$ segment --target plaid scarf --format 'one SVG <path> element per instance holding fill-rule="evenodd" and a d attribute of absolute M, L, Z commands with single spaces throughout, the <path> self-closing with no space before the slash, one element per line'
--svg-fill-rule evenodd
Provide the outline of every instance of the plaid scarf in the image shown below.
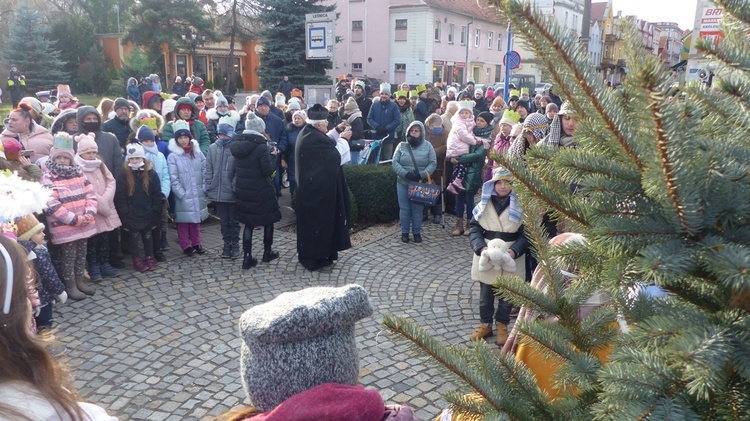
<path fill-rule="evenodd" d="M 488 205 L 492 196 L 496 194 L 494 186 L 495 184 L 495 180 L 489 180 L 483 184 L 480 203 L 476 205 L 473 211 L 474 219 L 478 221 L 481 216 Z M 510 198 L 510 203 L 508 208 L 510 221 L 517 223 L 521 223 L 523 216 L 523 211 L 519 200 L 515 192 L 516 191 L 511 191 Z"/>

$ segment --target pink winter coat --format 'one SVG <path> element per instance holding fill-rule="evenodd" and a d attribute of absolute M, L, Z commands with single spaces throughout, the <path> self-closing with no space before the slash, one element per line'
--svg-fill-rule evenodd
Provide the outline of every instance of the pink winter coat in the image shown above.
<path fill-rule="evenodd" d="M 41 184 L 52 188 L 52 194 L 48 201 L 47 218 L 51 234 L 51 244 L 63 244 L 82 239 L 87 239 L 97 234 L 97 223 L 85 223 L 85 215 L 96 216 L 97 201 L 93 186 L 82 174 L 68 178 L 64 178 L 51 173 L 45 166 Z"/>
<path fill-rule="evenodd" d="M 94 189 L 97 201 L 97 212 L 95 216 L 97 233 L 109 232 L 123 225 L 115 209 L 114 200 L 116 185 L 116 181 L 110 171 L 99 161 L 86 161 L 77 156 L 75 158 L 77 164 L 81 167 L 86 178 L 91 184 Z M 98 165 L 93 164 L 98 163 Z"/>
<path fill-rule="evenodd" d="M 452 127 L 449 134 L 447 142 L 447 150 L 446 157 L 449 158 L 457 157 L 469 153 L 470 146 L 477 144 L 477 140 L 473 133 L 473 128 L 475 127 L 475 123 L 472 118 L 462 119 L 457 112 L 452 119 Z"/>
<path fill-rule="evenodd" d="M 29 134 L 23 135 L 19 135 L 6 129 L 0 134 L 0 142 L 11 139 L 18 141 L 22 144 L 23 149 L 28 150 L 33 150 L 34 154 L 30 158 L 32 163 L 36 162 L 39 158 L 49 156 L 50 150 L 54 141 L 52 136 L 47 129 L 40 125 L 34 123 L 32 130 Z"/>

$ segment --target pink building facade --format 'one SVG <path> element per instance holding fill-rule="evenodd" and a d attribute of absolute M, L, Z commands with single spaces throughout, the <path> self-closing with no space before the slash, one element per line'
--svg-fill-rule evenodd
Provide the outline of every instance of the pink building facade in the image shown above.
<path fill-rule="evenodd" d="M 493 84 L 502 82 L 504 74 L 503 58 L 506 52 L 506 25 L 496 11 L 473 0 L 328 0 L 323 4 L 335 4 L 339 18 L 335 24 L 336 35 L 341 41 L 336 45 L 333 76 L 350 74 L 354 77 L 370 77 L 393 83 L 408 83 L 414 85 L 428 82 L 465 83 L 470 78 L 479 84 Z"/>

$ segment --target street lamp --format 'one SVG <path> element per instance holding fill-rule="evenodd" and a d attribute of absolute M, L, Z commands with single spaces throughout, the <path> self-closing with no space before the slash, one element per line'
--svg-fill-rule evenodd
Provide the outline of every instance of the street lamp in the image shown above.
<path fill-rule="evenodd" d="M 205 35 L 197 35 L 191 28 L 190 32 L 185 33 L 181 34 L 182 41 L 189 43 L 192 53 L 193 72 L 201 70 L 197 68 L 197 47 L 205 44 L 206 39 Z"/>

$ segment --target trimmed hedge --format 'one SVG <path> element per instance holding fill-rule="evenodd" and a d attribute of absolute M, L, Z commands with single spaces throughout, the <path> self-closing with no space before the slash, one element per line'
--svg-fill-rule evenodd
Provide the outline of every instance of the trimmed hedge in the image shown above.
<path fill-rule="evenodd" d="M 357 210 L 356 216 L 353 215 L 354 222 L 377 223 L 387 223 L 399 219 L 399 209 L 396 188 L 396 175 L 390 165 L 385 166 L 365 165 L 344 165 L 344 171 L 347 183 L 352 195 L 352 199 L 356 206 Z"/>

